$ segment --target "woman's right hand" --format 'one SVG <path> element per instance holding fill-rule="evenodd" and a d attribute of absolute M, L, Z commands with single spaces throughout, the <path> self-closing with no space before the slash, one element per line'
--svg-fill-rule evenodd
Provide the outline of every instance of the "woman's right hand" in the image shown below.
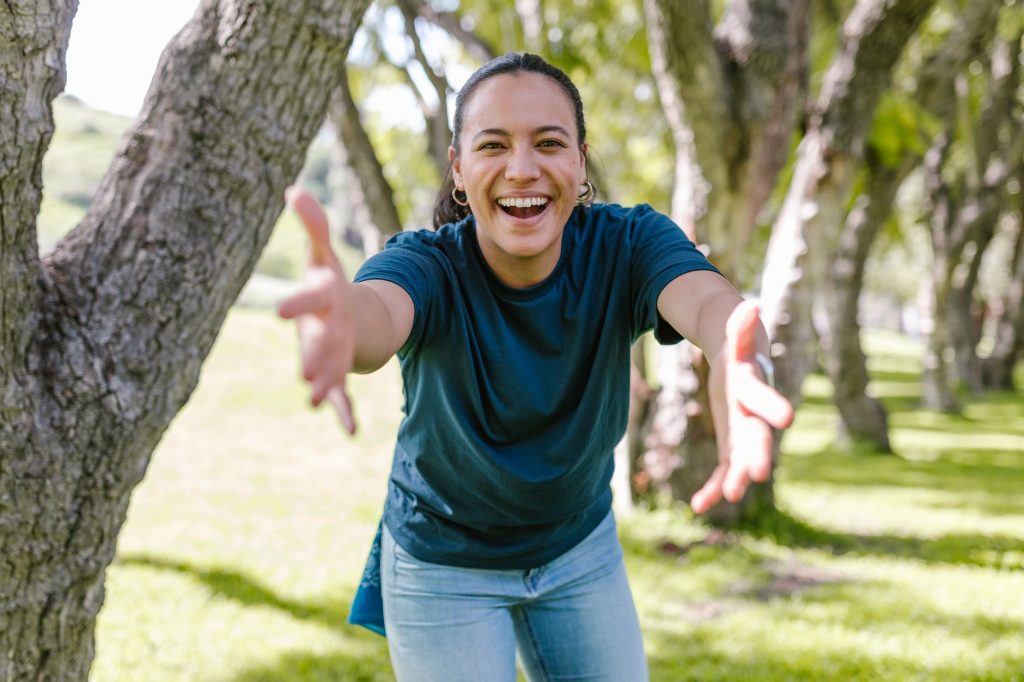
<path fill-rule="evenodd" d="M 356 428 L 351 403 L 345 387 L 346 378 L 353 368 L 356 347 L 355 304 L 352 285 L 347 279 L 341 264 L 331 246 L 328 221 L 318 202 L 308 191 L 290 186 L 285 194 L 287 205 L 297 213 L 309 237 L 310 249 L 304 276 L 304 289 L 285 300 L 278 306 L 278 313 L 282 318 L 295 320 L 297 325 L 303 378 L 312 385 L 311 405 L 319 406 L 325 398 L 331 402 L 348 432 L 354 435 Z"/>

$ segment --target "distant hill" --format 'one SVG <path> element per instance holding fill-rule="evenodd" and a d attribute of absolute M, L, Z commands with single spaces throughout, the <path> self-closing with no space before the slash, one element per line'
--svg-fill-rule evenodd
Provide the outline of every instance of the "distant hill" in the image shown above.
<path fill-rule="evenodd" d="M 130 118 L 93 109 L 73 96 L 63 95 L 54 101 L 55 134 L 43 162 L 44 196 L 38 222 L 40 250 L 46 252 L 62 236 L 79 222 L 90 204 L 96 189 L 116 151 L 123 135 L 131 123 Z"/>
<path fill-rule="evenodd" d="M 132 122 L 131 118 L 94 109 L 72 95 L 62 95 L 54 101 L 55 132 L 43 163 L 43 200 L 38 220 L 38 237 L 41 254 L 49 251 L 59 239 L 79 223 L 88 209 L 100 182 L 122 142 L 122 138 Z M 293 217 L 286 211 L 256 266 L 257 273 L 277 278 L 296 279 L 300 274 L 305 252 L 305 238 Z M 301 182 L 318 194 L 323 195 L 330 136 L 320 135 L 314 143 Z M 280 286 L 266 283 L 270 294 L 260 299 L 279 299 Z M 352 263 L 349 275 L 353 274 L 359 257 L 357 253 L 345 253 L 345 261 Z"/>

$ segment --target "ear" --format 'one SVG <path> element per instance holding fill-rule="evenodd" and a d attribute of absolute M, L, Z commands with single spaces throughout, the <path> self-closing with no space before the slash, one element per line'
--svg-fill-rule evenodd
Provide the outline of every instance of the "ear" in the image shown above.
<path fill-rule="evenodd" d="M 587 143 L 580 144 L 580 154 L 581 166 L 579 183 L 582 184 L 586 182 L 588 178 L 587 169 L 587 157 L 588 147 Z"/>
<path fill-rule="evenodd" d="M 452 166 L 453 179 L 457 187 L 460 183 L 458 181 L 458 176 L 461 172 L 459 158 L 455 149 L 451 146 L 448 147 L 448 159 Z"/>

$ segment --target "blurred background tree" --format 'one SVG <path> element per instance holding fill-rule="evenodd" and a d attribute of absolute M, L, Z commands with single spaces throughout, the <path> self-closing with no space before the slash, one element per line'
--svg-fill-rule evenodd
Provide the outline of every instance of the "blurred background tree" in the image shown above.
<path fill-rule="evenodd" d="M 956 410 L 964 394 L 1011 388 L 1024 345 L 1024 231 L 1022 224 L 1021 38 L 1024 14 L 1019 0 L 980 2 L 961 0 L 594 0 L 382 0 L 370 6 L 362 20 L 329 33 L 330 40 L 355 39 L 344 64 L 336 45 L 326 72 L 302 81 L 311 106 L 280 167 L 274 165 L 274 188 L 291 180 L 304 158 L 301 180 L 329 206 L 350 269 L 397 230 L 427 227 L 448 147 L 453 95 L 470 72 L 493 54 L 522 49 L 539 52 L 574 78 L 586 102 L 593 173 L 601 201 L 648 203 L 671 214 L 742 290 L 761 297 L 782 391 L 798 402 L 806 375 L 819 366 L 830 378 L 840 418 L 835 445 L 859 452 L 890 452 L 888 414 L 871 395 L 871 377 L 860 342 L 861 324 L 899 329 L 927 344 L 922 399 L 937 410 Z M 105 276 L 128 272 L 134 253 L 175 251 L 176 240 L 145 231 L 176 227 L 200 237 L 229 214 L 228 232 L 259 215 L 258 237 L 230 256 L 232 284 L 211 308 L 222 314 L 255 267 L 241 302 L 272 301 L 300 275 L 303 244 L 293 230 L 270 231 L 281 201 L 269 190 L 246 212 L 257 181 L 249 170 L 216 189 L 232 199 L 220 203 L 184 191 L 172 177 L 195 160 L 208 160 L 212 141 L 239 135 L 239 121 L 216 114 L 239 109 L 194 85 L 179 89 L 189 104 L 189 134 L 158 135 L 180 114 L 151 104 L 136 123 L 93 111 L 67 97 L 54 103 L 57 125 L 43 169 L 43 193 L 27 167 L 4 177 L 5 245 L 3 265 L 33 263 L 28 251 L 43 251 L 44 293 L 86 281 L 54 305 L 66 306 L 94 288 L 73 264 L 83 251 L 128 234 Z M 684 345 L 650 358 L 638 343 L 629 436 L 619 448 L 619 500 L 664 495 L 686 500 L 715 464 L 715 445 L 707 417 L 702 357 Z M 198 316 L 202 340 L 185 361 L 191 372 L 146 423 L 146 444 L 124 450 L 134 475 L 115 475 L 115 493 L 89 483 L 67 498 L 84 510 L 106 495 L 116 520 L 162 428 L 186 398 L 222 316 Z M 4 281 L 3 379 L 11 379 L 26 347 L 40 351 L 37 367 L 56 367 L 65 342 L 40 347 L 10 329 L 52 330 L 64 324 L 15 314 L 36 294 L 14 275 Z M 81 605 L 80 662 L 88 658 L 90 591 L 102 583 L 103 562 L 88 561 L 72 581 L 57 557 L 33 603 L 41 619 L 56 617 L 44 605 L 71 602 Z M 47 447 L 29 443 L 11 415 L 28 413 L 18 401 L 5 402 L 1 480 L 20 487 L 26 462 Z M 47 37 L 10 13 L 0 14 L 5 68 L 17 74 L 25 40 L 60 46 L 70 22 L 69 9 Z M 159 363 L 125 361 L 168 330 L 142 314 L 111 376 L 141 387 Z M 183 165 L 162 167 L 153 196 L 165 202 L 158 212 L 129 191 L 156 139 Z M 52 128 L 44 119 L 32 141 L 4 121 L 4 158 L 39 161 Z M 739 523 L 773 506 L 771 482 L 737 505 L 719 505 L 711 516 L 718 523 Z M 201 289 L 225 274 L 208 263 L 163 281 L 160 293 Z M 98 411 L 109 378 L 96 377 L 78 401 Z M 112 331 L 86 327 L 83 338 L 109 342 Z M 20 661 L 43 660 L 37 643 L 18 654 Z M 109 562 L 118 525 L 103 529 Z M 59 78 L 49 75 L 47 97 L 59 91 Z M 130 130 L 113 165 L 109 164 L 124 130 Z M 189 54 L 179 41 L 166 58 Z M 16 534 L 3 536 L 5 548 L 18 546 Z M 223 44 L 234 68 L 239 54 Z"/>

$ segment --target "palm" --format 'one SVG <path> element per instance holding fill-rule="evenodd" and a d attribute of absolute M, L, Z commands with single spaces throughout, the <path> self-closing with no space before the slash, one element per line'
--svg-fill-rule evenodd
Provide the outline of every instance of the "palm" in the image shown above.
<path fill-rule="evenodd" d="M 718 445 L 719 463 L 709 480 L 692 498 L 691 505 L 695 513 L 704 513 L 723 497 L 730 502 L 739 502 L 751 481 L 765 481 L 771 475 L 773 442 L 771 428 L 787 428 L 793 419 L 792 405 L 783 396 L 765 383 L 753 358 L 756 350 L 756 337 L 759 329 L 758 310 L 755 303 L 746 300 L 734 310 L 728 320 L 725 347 L 712 368 L 710 383 L 711 403 Z"/>
<path fill-rule="evenodd" d="M 355 433 L 355 424 L 350 401 L 345 388 L 346 375 L 352 370 L 355 347 L 355 327 L 348 283 L 342 267 L 330 245 L 328 222 L 322 209 L 310 193 L 297 189 L 289 189 L 286 195 L 290 207 L 299 215 L 310 241 L 310 251 L 305 273 L 303 290 L 281 303 L 277 312 L 285 319 L 295 319 L 298 331 L 303 377 L 312 384 L 311 402 L 316 407 L 326 398 L 332 403 L 349 433 Z"/>

